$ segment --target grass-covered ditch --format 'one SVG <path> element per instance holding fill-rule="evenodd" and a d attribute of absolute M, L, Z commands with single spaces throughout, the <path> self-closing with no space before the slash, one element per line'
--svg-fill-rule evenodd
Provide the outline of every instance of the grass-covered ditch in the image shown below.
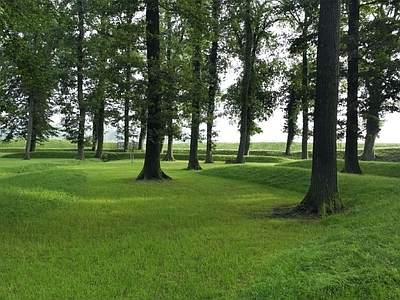
<path fill-rule="evenodd" d="M 263 163 L 249 162 L 243 165 L 225 164 L 223 160 L 210 164 L 202 164 L 203 171 L 184 171 L 188 161 L 162 162 L 162 168 L 174 180 L 162 182 L 138 182 L 134 180 L 142 168 L 143 160 L 136 155 L 133 164 L 128 157 L 106 162 L 91 158 L 83 162 L 73 160 L 74 152 L 65 151 L 60 155 L 33 157 L 29 162 L 5 152 L 0 157 L 0 299 L 396 299 L 400 298 L 400 260 L 398 253 L 400 246 L 400 164 L 384 162 L 361 162 L 364 175 L 339 174 L 339 190 L 347 209 L 345 213 L 321 219 L 289 219 L 272 215 L 275 208 L 299 203 L 307 191 L 310 175 L 311 161 L 302 161 L 276 156 Z M 339 170 L 344 162 L 339 159 Z"/>

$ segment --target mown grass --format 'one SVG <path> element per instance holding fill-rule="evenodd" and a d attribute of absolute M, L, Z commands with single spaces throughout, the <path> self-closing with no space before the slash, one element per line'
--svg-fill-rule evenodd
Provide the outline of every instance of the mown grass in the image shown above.
<path fill-rule="evenodd" d="M 0 181 L 2 188 L 0 196 L 0 299 L 395 299 L 400 298 L 399 219 L 400 165 L 394 163 L 362 162 L 363 176 L 339 174 L 339 185 L 342 198 L 348 209 L 345 213 L 322 219 L 292 219 L 272 218 L 271 213 L 274 207 L 299 203 L 307 190 L 310 176 L 310 162 L 285 159 L 266 164 L 248 163 L 244 165 L 204 164 L 202 172 L 184 171 L 187 161 L 162 163 L 163 170 L 174 179 L 170 181 L 151 183 L 134 181 L 144 162 L 140 159 L 111 161 L 106 163 L 93 159 L 81 162 L 68 158 L 35 159 L 25 161 L 3 155 L 0 159 Z"/>

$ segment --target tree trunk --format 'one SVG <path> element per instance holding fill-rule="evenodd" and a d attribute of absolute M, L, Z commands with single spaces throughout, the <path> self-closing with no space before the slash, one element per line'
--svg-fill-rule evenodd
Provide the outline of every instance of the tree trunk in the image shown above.
<path fill-rule="evenodd" d="M 34 132 L 35 130 L 33 129 L 32 137 L 30 147 L 30 152 L 35 152 L 36 150 L 37 142 L 37 138 Z M 34 125 L 33 127 L 35 127 Z"/>
<path fill-rule="evenodd" d="M 314 126 L 314 132 L 313 155 L 311 180 L 309 189 L 305 197 L 300 204 L 298 209 L 301 211 L 316 213 L 322 216 L 329 214 L 341 212 L 344 208 L 338 191 L 337 180 L 336 136 L 338 93 L 339 73 L 339 39 L 340 17 L 340 0 L 320 0 L 320 17 L 318 29 L 317 75 Z"/>
<path fill-rule="evenodd" d="M 26 144 L 24 156 L 24 160 L 30 160 L 30 154 L 31 144 L 33 133 L 34 108 L 35 104 L 35 103 L 33 95 L 29 95 L 28 100 L 28 118 L 27 131 Z"/>
<path fill-rule="evenodd" d="M 188 166 L 187 169 L 190 170 L 200 170 L 202 169 L 199 163 L 198 158 L 198 143 L 200 136 L 201 108 L 201 99 L 203 96 L 202 89 L 201 66 L 202 54 L 201 47 L 202 33 L 199 27 L 200 24 L 191 24 L 194 28 L 194 35 L 191 39 L 197 39 L 194 42 L 193 65 L 193 74 L 195 82 L 194 87 L 192 91 L 192 107 L 191 130 L 190 149 Z M 202 5 L 202 0 L 195 0 L 196 7 L 200 8 Z"/>
<path fill-rule="evenodd" d="M 379 116 L 380 106 L 376 107 L 372 105 L 369 109 L 367 122 L 366 129 L 367 129 L 365 138 L 364 149 L 361 159 L 365 161 L 372 161 L 376 159 L 375 150 L 375 141 L 378 135 L 380 130 L 379 121 Z"/>
<path fill-rule="evenodd" d="M 128 152 L 129 148 L 130 130 L 130 102 L 131 104 L 130 97 L 130 85 L 131 69 L 129 61 L 130 59 L 130 48 L 128 48 L 127 53 L 128 65 L 126 68 L 126 72 L 125 77 L 126 75 L 124 102 L 124 152 Z"/>
<path fill-rule="evenodd" d="M 92 127 L 93 127 L 92 132 L 92 146 L 91 151 L 96 151 L 97 144 L 98 138 L 98 111 L 95 111 L 93 118 Z"/>
<path fill-rule="evenodd" d="M 139 135 L 138 140 L 137 150 L 141 151 L 144 150 L 144 142 L 146 138 L 147 130 L 147 113 L 146 109 L 143 109 L 141 113 L 140 126 L 140 131 Z"/>
<path fill-rule="evenodd" d="M 248 98 L 250 86 L 251 74 L 252 71 L 251 62 L 253 43 L 253 37 L 251 23 L 251 0 L 246 0 L 245 29 L 245 45 L 243 78 L 242 82 L 241 93 L 241 105 L 240 128 L 240 140 L 239 147 L 235 163 L 244 163 L 244 158 L 246 151 L 246 146 L 248 139 L 247 134 L 248 136 L 248 116 L 249 102 Z"/>
<path fill-rule="evenodd" d="M 167 151 L 165 156 L 163 160 L 164 161 L 175 161 L 175 159 L 173 153 L 173 136 L 174 135 L 170 134 L 168 136 L 168 142 Z"/>
<path fill-rule="evenodd" d="M 295 104 L 296 100 L 295 93 L 291 88 L 287 110 L 287 115 L 288 119 L 287 124 L 287 131 L 288 131 L 285 154 L 286 156 L 290 156 L 291 154 L 291 149 L 293 141 L 295 136 L 296 130 L 297 124 L 296 126 L 297 119 L 297 115 L 295 111 Z"/>
<path fill-rule="evenodd" d="M 100 105 L 98 112 L 97 132 L 97 148 L 95 156 L 97 158 L 102 158 L 103 154 L 104 136 L 104 122 L 105 104 L 105 99 L 101 100 Z"/>
<path fill-rule="evenodd" d="M 210 80 L 208 92 L 208 96 L 207 119 L 207 135 L 206 156 L 205 163 L 213 163 L 212 151 L 213 145 L 213 134 L 214 120 L 215 102 L 215 98 L 218 87 L 217 58 L 218 60 L 218 42 L 213 40 L 212 44 L 210 56 L 210 65 L 209 72 Z"/>
<path fill-rule="evenodd" d="M 218 56 L 219 44 L 218 42 L 220 34 L 219 31 L 219 21 L 221 10 L 221 0 L 213 0 L 212 5 L 212 15 L 214 23 L 213 29 L 214 39 L 211 46 L 210 59 L 210 64 L 209 73 L 210 79 L 208 95 L 207 125 L 207 135 L 206 156 L 205 163 L 214 163 L 212 154 L 213 146 L 213 133 L 214 121 L 215 101 L 216 93 L 218 89 L 218 84 L 219 80 L 218 75 Z"/>
<path fill-rule="evenodd" d="M 303 89 L 302 97 L 302 109 L 303 113 L 302 114 L 303 118 L 302 137 L 302 152 L 301 159 L 308 159 L 308 142 L 309 120 L 309 110 L 308 87 L 308 61 L 307 52 L 306 48 L 303 52 L 302 67 L 302 91 Z M 306 32 L 302 34 L 308 34 Z"/>
<path fill-rule="evenodd" d="M 147 134 L 145 159 L 143 168 L 136 180 L 152 180 L 171 179 L 161 170 L 160 157 L 160 147 L 162 134 L 163 124 L 161 116 L 162 112 L 161 103 L 162 99 L 161 94 L 160 61 L 160 52 L 159 29 L 160 24 L 159 17 L 159 0 L 146 0 L 146 39 L 147 53 L 148 75 L 148 87 L 147 91 L 148 95 L 148 111 Z"/>
<path fill-rule="evenodd" d="M 78 31 L 77 58 L 78 58 L 77 65 L 77 85 L 78 99 L 79 113 L 78 136 L 78 148 L 77 152 L 76 159 L 81 160 L 85 159 L 84 153 L 85 137 L 84 138 L 85 130 L 85 124 L 86 110 L 83 93 L 83 63 L 84 56 L 83 52 L 84 30 L 84 23 L 83 4 L 82 0 L 78 0 Z"/>
<path fill-rule="evenodd" d="M 359 0 L 349 0 L 348 39 L 347 47 L 348 61 L 348 72 L 347 109 L 346 139 L 345 154 L 345 164 L 342 172 L 347 173 L 360 174 L 362 173 L 358 159 L 358 54 L 358 39 L 359 17 Z"/>

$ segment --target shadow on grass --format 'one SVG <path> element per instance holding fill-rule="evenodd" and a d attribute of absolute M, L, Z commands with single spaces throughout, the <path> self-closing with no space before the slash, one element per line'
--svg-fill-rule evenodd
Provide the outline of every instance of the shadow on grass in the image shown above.
<path fill-rule="evenodd" d="M 12 219 L 22 217 L 34 216 L 40 214 L 57 207 L 61 201 L 79 196 L 86 183 L 86 176 L 84 172 L 77 170 L 65 170 L 49 169 L 39 171 L 27 168 L 29 170 L 16 170 L 17 175 L 0 180 L 0 184 L 3 188 L 0 200 L 0 219 Z"/>
<path fill-rule="evenodd" d="M 243 164 L 245 165 L 233 165 L 226 167 L 215 168 L 204 170 L 199 174 L 204 175 L 248 182 L 269 186 L 279 189 L 289 190 L 294 192 L 305 193 L 309 185 L 310 175 L 310 170 L 299 168 L 291 168 L 278 166 L 274 166 L 262 165 L 264 166 L 249 165 Z"/>
<path fill-rule="evenodd" d="M 376 161 L 370 162 L 364 161 L 360 161 L 360 166 L 362 170 L 363 174 L 367 175 L 380 176 L 394 178 L 400 178 L 400 164 L 395 162 L 386 162 Z M 296 168 L 311 170 L 312 166 L 312 160 L 297 160 L 299 161 L 294 161 L 285 163 L 279 165 L 283 167 Z M 338 160 L 337 164 L 337 168 L 339 172 L 343 169 L 344 165 L 344 160 Z"/>

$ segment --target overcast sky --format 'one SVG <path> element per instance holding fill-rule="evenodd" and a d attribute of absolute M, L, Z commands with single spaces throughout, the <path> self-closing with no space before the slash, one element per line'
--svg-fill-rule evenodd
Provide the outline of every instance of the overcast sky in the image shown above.
<path fill-rule="evenodd" d="M 282 110 L 277 110 L 274 115 L 269 121 L 261 123 L 260 127 L 264 130 L 262 134 L 258 134 L 252 137 L 252 142 L 286 142 L 287 134 L 282 132 L 284 121 Z M 386 120 L 377 139 L 377 143 L 400 143 L 400 113 L 393 113 L 386 116 Z M 239 142 L 240 136 L 236 125 L 231 125 L 227 119 L 217 119 L 216 128 L 219 132 L 218 141 L 223 142 Z"/>

